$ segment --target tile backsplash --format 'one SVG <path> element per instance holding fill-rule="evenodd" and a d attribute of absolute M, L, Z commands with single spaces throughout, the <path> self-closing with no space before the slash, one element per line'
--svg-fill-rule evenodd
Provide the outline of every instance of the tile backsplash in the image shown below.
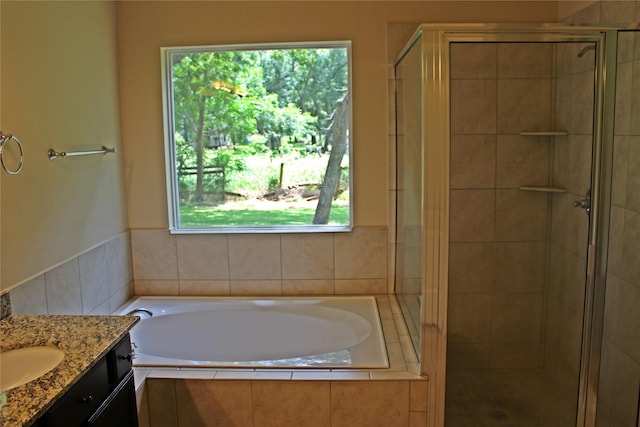
<path fill-rule="evenodd" d="M 384 294 L 389 293 L 388 282 L 388 246 L 387 227 L 358 227 L 350 233 L 187 235 L 170 234 L 167 230 L 131 230 L 131 240 L 135 295 L 214 295 L 251 296 L 308 295 Z"/>
<path fill-rule="evenodd" d="M 110 314 L 131 297 L 133 291 L 132 270 L 129 232 L 124 232 L 101 244 L 31 279 L 2 296 L 11 296 L 11 309 L 14 314 Z"/>

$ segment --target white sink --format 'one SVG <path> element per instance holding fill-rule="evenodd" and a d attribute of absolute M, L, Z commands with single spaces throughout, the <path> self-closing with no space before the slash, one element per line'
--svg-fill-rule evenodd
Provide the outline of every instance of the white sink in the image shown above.
<path fill-rule="evenodd" d="M 5 391 L 32 381 L 40 377 L 55 368 L 64 358 L 64 352 L 54 347 L 44 346 L 33 346 L 0 352 L 0 391 Z"/>

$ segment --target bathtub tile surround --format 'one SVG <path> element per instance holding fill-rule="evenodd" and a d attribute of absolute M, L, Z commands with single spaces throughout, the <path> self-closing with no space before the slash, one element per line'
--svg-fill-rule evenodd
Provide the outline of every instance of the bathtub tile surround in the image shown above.
<path fill-rule="evenodd" d="M 132 296 L 132 278 L 129 233 L 125 232 L 29 280 L 10 291 L 12 311 L 16 314 L 110 314 Z"/>
<path fill-rule="evenodd" d="M 243 235 L 173 235 L 165 230 L 131 230 L 131 241 L 135 291 L 135 295 L 230 295 L 234 296 L 247 295 L 259 296 L 264 295 L 311 295 L 386 294 L 388 290 L 388 240 L 386 227 L 357 227 L 350 233 Z"/>
<path fill-rule="evenodd" d="M 136 368 L 136 378 L 140 386 L 137 390 L 141 427 L 242 426 L 273 426 L 350 427 L 355 426 L 382 427 L 397 426 L 424 427 L 427 422 L 428 380 L 417 375 L 418 367 L 405 324 L 395 298 L 378 295 L 377 300 L 391 367 L 387 369 L 361 370 L 328 369 L 310 370 L 266 369 L 201 369 L 177 368 L 155 369 Z"/>

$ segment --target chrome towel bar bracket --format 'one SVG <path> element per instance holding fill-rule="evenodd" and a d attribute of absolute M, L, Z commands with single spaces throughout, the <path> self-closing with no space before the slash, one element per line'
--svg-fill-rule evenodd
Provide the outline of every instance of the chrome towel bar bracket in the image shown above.
<path fill-rule="evenodd" d="M 3 134 L 0 130 L 0 164 L 2 168 L 7 174 L 11 175 L 15 175 L 21 172 L 24 162 L 24 154 L 22 145 L 18 139 L 18 138 L 11 134 Z M 19 157 L 18 166 L 13 170 L 8 167 L 5 161 L 4 154 L 5 150 L 5 145 L 10 142 L 14 142 L 18 149 L 19 153 Z"/>
<path fill-rule="evenodd" d="M 58 152 L 51 148 L 48 152 L 48 157 L 50 160 L 54 160 L 59 157 L 69 157 L 91 155 L 100 154 L 115 153 L 117 148 L 108 148 L 103 146 L 98 150 L 75 151 L 67 152 Z"/>

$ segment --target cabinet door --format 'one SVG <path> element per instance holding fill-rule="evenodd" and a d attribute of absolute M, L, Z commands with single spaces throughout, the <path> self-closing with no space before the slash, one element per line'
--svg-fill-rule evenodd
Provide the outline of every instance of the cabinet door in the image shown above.
<path fill-rule="evenodd" d="M 129 371 L 131 371 L 132 365 L 131 344 L 129 334 L 127 334 L 114 348 L 108 355 L 108 359 L 110 376 L 111 385 L 116 386 Z"/>
<path fill-rule="evenodd" d="M 68 391 L 47 413 L 45 417 L 47 427 L 68 427 L 79 426 L 94 412 L 109 393 L 109 388 L 107 364 L 104 357 Z"/>
<path fill-rule="evenodd" d="M 136 401 L 134 383 L 133 371 L 130 371 L 125 378 L 91 417 L 87 423 L 87 426 L 98 427 L 138 427 Z"/>

